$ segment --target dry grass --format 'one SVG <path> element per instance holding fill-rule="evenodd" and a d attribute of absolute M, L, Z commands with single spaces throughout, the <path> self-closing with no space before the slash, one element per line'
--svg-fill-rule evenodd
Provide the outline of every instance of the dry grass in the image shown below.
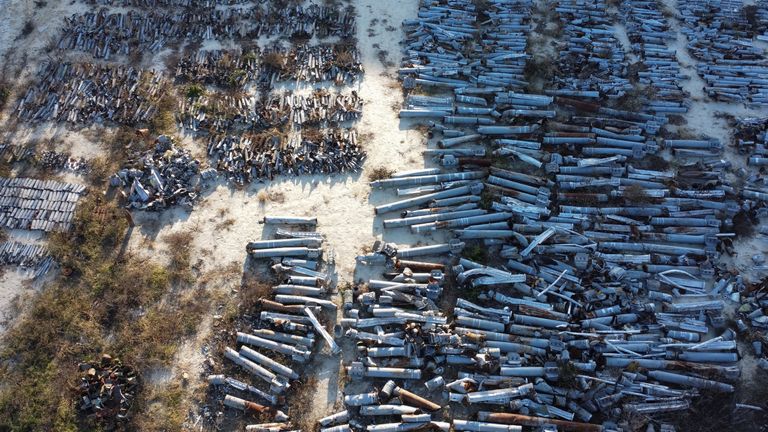
<path fill-rule="evenodd" d="M 126 222 L 119 207 L 95 194 L 81 202 L 71 232 L 52 235 L 49 244 L 50 251 L 62 264 L 64 277 L 50 284 L 35 297 L 4 336 L 2 357 L 7 360 L 0 371 L 0 380 L 6 384 L 0 391 L 0 430 L 36 431 L 41 430 L 71 431 L 100 429 L 100 425 L 77 417 L 69 390 L 77 377 L 76 366 L 80 361 L 110 352 L 136 367 L 140 374 L 150 368 L 169 365 L 181 341 L 195 333 L 203 315 L 210 309 L 210 296 L 206 289 L 178 289 L 170 296 L 173 278 L 188 271 L 189 248 L 180 246 L 190 238 L 181 233 L 172 237 L 171 265 L 167 269 L 150 260 L 119 253 L 126 230 Z M 177 404 L 178 392 L 172 387 L 147 394 L 138 394 L 134 415 L 126 426 L 127 430 L 181 430 L 180 422 L 187 413 Z"/>
<path fill-rule="evenodd" d="M 178 430 L 182 430 L 182 426 L 187 413 L 182 404 L 184 397 L 184 390 L 179 382 L 174 381 L 169 383 L 154 385 L 149 388 L 148 393 L 139 402 L 142 409 L 142 415 L 137 417 L 135 424 L 138 430 L 155 432 Z"/>
<path fill-rule="evenodd" d="M 301 130 L 301 135 L 303 139 L 315 143 L 319 143 L 323 140 L 324 136 L 323 131 L 319 129 L 315 128 L 306 128 Z"/>
<path fill-rule="evenodd" d="M 280 191 L 271 190 L 267 189 L 261 189 L 256 193 L 256 198 L 259 203 L 264 204 L 267 202 L 284 203 L 285 201 L 285 194 Z"/>
<path fill-rule="evenodd" d="M 135 67 L 140 67 L 144 59 L 144 51 L 135 47 L 130 52 L 128 60 L 129 64 Z"/>
<path fill-rule="evenodd" d="M 174 113 L 177 108 L 177 101 L 174 95 L 169 92 L 158 101 L 157 107 L 158 111 L 150 123 L 150 128 L 155 135 L 166 134 L 173 134 L 176 130 L 176 123 Z"/>
<path fill-rule="evenodd" d="M 4 110 L 10 97 L 11 89 L 11 85 L 5 82 L 0 82 L 0 111 Z"/>
<path fill-rule="evenodd" d="M 19 36 L 18 35 L 17 40 L 23 39 L 27 37 L 35 30 L 35 26 L 32 20 L 26 20 Z"/>
<path fill-rule="evenodd" d="M 733 220 L 734 232 L 738 238 L 751 238 L 754 234 L 756 225 L 760 222 L 749 212 L 741 211 L 735 215 L 734 214 Z"/>
<path fill-rule="evenodd" d="M 89 183 L 100 188 L 104 186 L 109 182 L 109 177 L 119 169 L 119 164 L 114 159 L 100 156 L 90 160 L 90 170 L 87 176 Z"/>
<path fill-rule="evenodd" d="M 287 412 L 296 428 L 305 432 L 310 432 L 318 430 L 319 426 L 316 418 L 311 416 L 314 395 L 317 384 L 317 377 L 313 375 L 308 375 L 300 381 L 293 384 L 292 391 L 288 394 L 286 398 L 288 402 L 287 408 Z"/>
<path fill-rule="evenodd" d="M 534 90 L 538 91 L 547 83 L 551 81 L 557 70 L 556 62 L 534 54 L 528 60 L 524 68 L 524 75 L 525 79 L 529 84 L 529 90 Z"/>
<path fill-rule="evenodd" d="M 284 203 L 286 198 L 284 193 L 280 191 L 278 191 L 270 190 L 268 196 L 270 201 L 277 203 Z"/>
<path fill-rule="evenodd" d="M 368 174 L 368 180 L 372 182 L 375 181 L 382 180 L 390 178 L 395 171 L 389 169 L 385 167 L 374 167 Z"/>
<path fill-rule="evenodd" d="M 284 69 L 286 65 L 286 59 L 284 55 L 278 52 L 270 52 L 262 55 L 262 64 L 277 70 L 280 71 Z"/>
<path fill-rule="evenodd" d="M 168 248 L 169 258 L 168 269 L 170 273 L 171 280 L 174 284 L 181 283 L 191 283 L 192 279 L 192 275 L 190 269 L 190 265 L 192 246 L 192 242 L 194 238 L 192 231 L 180 231 L 165 235 L 164 240 Z"/>

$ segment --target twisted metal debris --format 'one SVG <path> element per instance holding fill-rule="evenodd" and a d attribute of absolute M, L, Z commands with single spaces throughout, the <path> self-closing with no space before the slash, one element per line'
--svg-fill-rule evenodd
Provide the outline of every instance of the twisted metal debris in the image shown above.
<path fill-rule="evenodd" d="M 157 138 L 153 149 L 137 156 L 136 160 L 130 162 L 111 178 L 111 186 L 121 186 L 128 189 L 127 197 L 128 201 L 127 207 L 142 210 L 161 210 L 176 205 L 192 207 L 198 196 L 196 189 L 196 185 L 199 180 L 200 168 L 200 162 L 192 157 L 189 150 L 176 146 L 172 138 L 166 135 L 162 135 Z"/>
<path fill-rule="evenodd" d="M 114 359 L 106 354 L 97 362 L 80 363 L 79 368 L 81 376 L 76 389 L 78 394 L 77 407 L 80 414 L 89 418 L 93 418 L 105 424 L 113 424 L 127 420 L 139 386 L 139 381 L 136 372 L 129 366 L 124 365 L 119 359 Z"/>

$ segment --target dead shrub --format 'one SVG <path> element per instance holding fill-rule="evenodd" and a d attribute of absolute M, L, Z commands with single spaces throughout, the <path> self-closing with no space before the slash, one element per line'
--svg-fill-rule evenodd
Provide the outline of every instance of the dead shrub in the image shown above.
<path fill-rule="evenodd" d="M 277 70 L 283 70 L 286 63 L 286 59 L 284 55 L 278 52 L 275 51 L 264 54 L 262 58 L 262 64 Z"/>
<path fill-rule="evenodd" d="M 392 174 L 394 174 L 394 171 L 384 167 L 376 167 L 371 170 L 368 175 L 368 178 L 370 182 L 391 178 Z"/>

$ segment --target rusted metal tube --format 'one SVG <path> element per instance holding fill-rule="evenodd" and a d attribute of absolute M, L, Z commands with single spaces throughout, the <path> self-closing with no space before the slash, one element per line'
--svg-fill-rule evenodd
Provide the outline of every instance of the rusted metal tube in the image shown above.
<path fill-rule="evenodd" d="M 420 396 L 399 387 L 395 387 L 395 395 L 399 397 L 402 403 L 409 405 L 412 405 L 427 411 L 436 411 L 442 408 L 441 406 Z"/>
<path fill-rule="evenodd" d="M 484 411 L 479 411 L 477 420 L 497 423 L 521 425 L 526 426 L 537 427 L 550 424 L 558 427 L 558 429 L 567 432 L 603 432 L 604 428 L 600 425 L 538 417 L 519 414 L 507 413 L 495 413 Z"/>

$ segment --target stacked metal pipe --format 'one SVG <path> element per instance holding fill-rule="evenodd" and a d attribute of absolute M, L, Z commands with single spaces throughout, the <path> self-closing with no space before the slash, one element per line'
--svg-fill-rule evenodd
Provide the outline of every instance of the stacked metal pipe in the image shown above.
<path fill-rule="evenodd" d="M 625 54 L 615 34 L 605 0 L 559 0 L 555 9 L 559 16 L 565 47 L 560 50 L 558 68 L 560 75 L 555 78 L 556 89 L 551 93 L 566 96 L 575 96 L 584 91 L 596 91 L 609 98 L 619 98 L 633 88 L 627 76 Z"/>
<path fill-rule="evenodd" d="M 699 61 L 697 71 L 706 84 L 706 92 L 712 98 L 720 101 L 744 103 L 756 107 L 765 107 L 768 103 L 768 85 L 763 78 L 768 71 L 763 49 L 753 42 L 759 37 L 763 37 L 768 25 L 768 9 L 764 3 L 759 2 L 749 8 L 741 1 L 710 1 L 684 0 L 679 2 L 679 9 L 682 17 L 681 30 L 688 38 L 688 49 L 692 56 Z"/>
<path fill-rule="evenodd" d="M 216 93 L 203 95 L 198 97 L 188 97 L 181 102 L 177 117 L 182 128 L 190 132 L 198 134 L 210 134 L 260 132 L 268 129 L 285 127 L 289 123 L 291 116 L 291 108 L 286 102 L 285 98 L 275 95 L 268 95 L 264 97 L 250 96 L 230 96 Z"/>
<path fill-rule="evenodd" d="M 201 83 L 229 88 L 243 88 L 246 83 L 255 79 L 259 66 L 259 50 L 257 48 L 245 52 L 230 50 L 203 50 L 183 56 L 176 65 L 175 72 L 175 81 L 182 82 Z"/>
<path fill-rule="evenodd" d="M 262 12 L 262 16 L 255 20 L 256 28 L 249 34 L 254 37 L 283 35 L 288 36 L 301 36 L 308 38 L 315 36 L 322 38 L 335 36 L 342 38 L 354 37 L 356 30 L 356 16 L 353 8 L 340 9 L 336 7 L 311 4 L 306 6 L 294 5 L 287 7 L 277 4 L 275 5 L 267 5 L 267 10 Z"/>
<path fill-rule="evenodd" d="M 457 301 L 446 306 L 451 327 L 407 308 L 431 308 L 411 297 L 391 299 L 378 291 L 388 286 L 373 278 L 349 302 L 348 335 L 366 344 L 350 371 L 370 379 L 380 379 L 380 356 L 409 356 L 408 367 L 425 363 L 418 376 L 405 371 L 388 378 L 404 381 L 439 404 L 458 403 L 506 413 L 481 412 L 466 421 L 454 414 L 454 430 L 502 430 L 506 427 L 551 425 L 564 430 L 618 430 L 629 413 L 655 418 L 689 409 L 702 391 L 733 392 L 738 373 L 737 332 L 726 325 L 724 295 L 741 291 L 739 280 L 717 266 L 721 252 L 728 252 L 734 216 L 740 209 L 735 190 L 724 179 L 730 164 L 722 160 L 723 144 L 709 137 L 681 138 L 667 132 L 664 139 L 656 137 L 667 122 L 666 114 L 685 112 L 678 63 L 667 44 L 674 36 L 655 2 L 625 2 L 622 7 L 634 53 L 645 64 L 633 79 L 649 90 L 643 104 L 633 109 L 624 103 L 639 89 L 628 74 L 626 59 L 605 3 L 560 1 L 555 8 L 564 29 L 559 68 L 555 71 L 554 88 L 545 88 L 543 96 L 517 89 L 513 83 L 484 84 L 462 76 L 461 64 L 472 65 L 468 52 L 453 53 L 447 37 L 430 25 L 445 22 L 481 29 L 494 24 L 492 19 L 480 22 L 478 11 L 456 2 L 441 6 L 425 0 L 418 20 L 404 22 L 404 28 L 414 33 L 405 53 L 403 87 L 413 89 L 400 116 L 429 119 L 431 132 L 443 134 L 437 148 L 425 152 L 438 158 L 443 169 L 430 168 L 414 173 L 398 173 L 371 186 L 396 188 L 401 200 L 377 206 L 386 230 L 409 226 L 415 233 L 443 230 L 467 244 L 465 257 L 450 259 L 446 250 L 436 262 L 453 264 L 445 279 Z M 404 271 L 400 259 L 386 254 L 396 248 L 386 245 L 378 251 L 358 258 L 358 262 Z M 409 328 L 418 328 L 424 347 L 408 345 Z M 410 289 L 419 282 L 405 278 L 418 273 L 410 268 L 397 289 Z M 352 429 L 360 429 L 369 421 L 350 410 Z M 489 164 L 482 145 L 491 141 L 498 159 Z M 754 319 L 761 323 L 760 298 L 750 297 Z M 677 166 L 668 166 L 661 157 L 666 149 L 677 158 Z M 488 3 L 491 12 L 513 2 Z M 419 93 L 419 87 L 437 87 L 429 96 Z M 431 82 L 418 81 L 423 71 L 432 73 Z M 382 326 L 376 332 L 366 330 L 367 325 Z"/>
<path fill-rule="evenodd" d="M 640 68 L 637 72 L 637 81 L 644 89 L 648 95 L 645 103 L 646 109 L 661 115 L 670 114 L 681 114 L 687 112 L 688 108 L 686 99 L 688 95 L 683 91 L 680 81 L 684 78 L 677 60 L 675 51 L 668 46 L 677 40 L 677 33 L 671 30 L 669 23 L 662 13 L 660 3 L 656 0 L 626 0 L 621 5 L 621 16 L 624 20 L 629 40 L 632 44 L 632 52 L 639 58 Z"/>
<path fill-rule="evenodd" d="M 353 45 L 340 43 L 335 45 L 324 44 L 320 45 L 304 45 L 286 50 L 278 45 L 264 48 L 262 58 L 270 57 L 277 59 L 268 63 L 262 63 L 262 70 L 260 81 L 262 86 L 271 87 L 273 82 L 286 81 L 332 82 L 338 85 L 353 83 L 363 72 L 360 51 Z"/>
<path fill-rule="evenodd" d="M 27 178 L 0 178 L 0 227 L 7 229 L 41 230 L 47 232 L 70 230 L 77 202 L 86 193 L 86 189 L 83 185 L 65 183 L 49 180 L 42 180 Z"/>
<path fill-rule="evenodd" d="M 213 158 L 216 169 L 234 183 L 241 184 L 263 179 L 272 179 L 277 175 L 295 176 L 313 174 L 330 174 L 359 171 L 367 155 L 357 140 L 357 132 L 353 129 L 346 130 L 333 130 L 326 132 L 320 137 L 293 137 L 286 143 L 284 137 L 266 133 L 252 137 L 228 135 L 224 136 L 212 136 L 208 142 L 208 156 Z"/>
<path fill-rule="evenodd" d="M 86 12 L 65 18 L 65 24 L 56 47 L 61 50 L 76 50 L 90 53 L 95 58 L 107 60 L 116 55 L 129 55 L 133 52 L 159 52 L 169 43 L 182 41 L 186 39 L 196 40 L 242 38 L 246 36 L 251 26 L 246 23 L 248 19 L 254 17 L 254 12 L 249 9 L 234 8 L 218 9 L 213 5 L 203 8 L 183 8 L 167 10 L 156 10 L 152 8 L 111 13 L 108 8 L 102 8 L 97 12 Z"/>
<path fill-rule="evenodd" d="M 13 241 L 0 242 L 0 264 L 5 265 L 13 265 L 31 269 L 33 270 L 35 278 L 45 275 L 49 269 L 56 264 L 44 245 L 38 244 L 30 244 Z"/>
<path fill-rule="evenodd" d="M 316 335 L 323 338 L 333 354 L 337 354 L 340 350 L 332 337 L 318 318 L 323 309 L 335 310 L 336 306 L 333 302 L 324 298 L 330 279 L 320 248 L 323 242 L 322 236 L 314 231 L 296 231 L 284 228 L 298 222 L 314 227 L 311 221 L 282 217 L 265 217 L 265 223 L 281 225 L 276 239 L 252 241 L 246 245 L 246 251 L 254 259 L 272 259 L 272 269 L 280 283 L 272 288 L 273 297 L 260 299 L 260 312 L 253 320 L 251 327 L 237 332 L 238 351 L 228 346 L 223 353 L 230 363 L 245 371 L 254 379 L 248 383 L 220 374 L 208 376 L 210 385 L 226 387 L 224 405 L 247 412 L 271 414 L 274 421 L 285 422 L 289 418 L 278 408 L 285 404 L 292 382 L 300 378 L 302 369 L 311 359 L 314 349 Z M 259 430 L 260 426 L 254 425 L 245 430 Z"/>

